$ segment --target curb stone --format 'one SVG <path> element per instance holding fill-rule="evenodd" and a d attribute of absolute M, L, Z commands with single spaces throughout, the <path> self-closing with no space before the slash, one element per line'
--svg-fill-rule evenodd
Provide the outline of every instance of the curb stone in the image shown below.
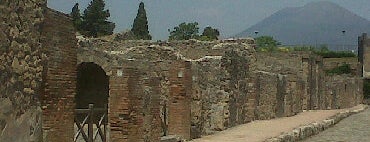
<path fill-rule="evenodd" d="M 314 122 L 294 129 L 290 132 L 283 133 L 280 135 L 276 137 L 270 138 L 264 141 L 265 142 L 295 142 L 301 140 L 302 140 L 311 136 L 316 135 L 321 132 L 332 126 L 336 124 L 345 118 L 358 113 L 362 112 L 368 108 L 368 106 L 367 105 L 363 105 L 363 107 L 359 109 L 353 110 L 349 110 L 342 112 L 340 112 L 320 122 Z"/>

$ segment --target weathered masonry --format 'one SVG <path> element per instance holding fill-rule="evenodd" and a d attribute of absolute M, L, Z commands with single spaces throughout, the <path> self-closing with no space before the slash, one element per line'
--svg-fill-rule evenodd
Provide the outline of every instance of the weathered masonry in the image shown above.
<path fill-rule="evenodd" d="M 176 141 L 176 139 L 194 139 L 256 120 L 272 119 L 280 117 L 292 116 L 304 110 L 348 108 L 362 102 L 362 87 L 361 68 L 363 63 L 366 72 L 366 54 L 362 58 L 361 63 L 352 59 L 341 61 L 334 59 L 325 59 L 309 52 L 275 53 L 259 53 L 255 52 L 253 39 L 224 40 L 209 42 L 201 42 L 196 40 L 163 42 L 137 41 L 120 41 L 113 37 L 94 39 L 77 38 L 68 15 L 46 8 L 46 0 L 20 0 L 16 2 L 9 0 L 2 0 L 0 6 L 0 141 L 29 141 L 66 142 L 73 141 L 76 132 L 75 119 L 80 119 L 74 109 L 87 108 L 92 102 L 96 108 L 107 108 L 107 140 L 114 142 L 143 142 Z M 324 71 L 337 67 L 344 62 L 351 65 L 352 73 L 347 75 L 327 76 Z M 360 49 L 366 53 L 368 44 L 361 44 Z"/>
<path fill-rule="evenodd" d="M 363 65 L 363 68 L 362 73 L 363 77 L 369 79 L 370 77 L 370 44 L 370 39 L 366 33 L 364 33 L 364 34 L 360 36 L 358 42 L 359 40 L 358 56 L 359 54 L 359 63 L 360 61 Z"/>
<path fill-rule="evenodd" d="M 73 134 L 74 106 L 74 99 L 76 92 L 76 81 L 77 41 L 75 37 L 73 28 L 69 18 L 65 15 L 47 8 L 45 0 L 30 1 L 26 0 L 18 1 L 5 0 L 0 2 L 1 20 L 0 29 L 0 80 L 1 84 L 0 91 L 0 141 L 71 141 Z"/>

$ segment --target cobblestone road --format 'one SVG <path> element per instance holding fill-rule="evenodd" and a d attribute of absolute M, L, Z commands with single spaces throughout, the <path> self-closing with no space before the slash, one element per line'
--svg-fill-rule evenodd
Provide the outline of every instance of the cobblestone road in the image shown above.
<path fill-rule="evenodd" d="M 330 128 L 319 134 L 305 140 L 302 142 L 370 142 L 370 108 L 359 114 L 355 114 L 341 121 L 337 124 L 331 128 Z"/>

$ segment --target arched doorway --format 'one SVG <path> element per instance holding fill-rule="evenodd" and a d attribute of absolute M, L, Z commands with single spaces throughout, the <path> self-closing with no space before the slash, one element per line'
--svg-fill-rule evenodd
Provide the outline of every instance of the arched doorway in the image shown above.
<path fill-rule="evenodd" d="M 76 108 L 88 108 L 89 104 L 94 104 L 95 109 L 96 108 L 103 108 L 107 107 L 108 102 L 109 90 L 109 78 L 106 74 L 104 70 L 98 65 L 93 63 L 82 63 L 78 66 L 77 75 L 77 85 L 76 104 Z"/>
<path fill-rule="evenodd" d="M 77 92 L 75 98 L 76 107 L 75 114 L 75 141 L 103 141 L 107 141 L 106 136 L 107 136 L 106 132 L 108 107 L 109 87 L 109 78 L 104 70 L 98 65 L 94 63 L 90 62 L 85 62 L 78 65 L 77 70 Z"/>

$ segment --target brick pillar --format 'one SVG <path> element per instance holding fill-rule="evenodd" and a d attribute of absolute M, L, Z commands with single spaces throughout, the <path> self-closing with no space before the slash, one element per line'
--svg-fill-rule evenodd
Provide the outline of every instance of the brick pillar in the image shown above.
<path fill-rule="evenodd" d="M 302 60 L 302 64 L 303 72 L 302 70 L 303 87 L 302 104 L 302 109 L 305 110 L 309 110 L 310 91 L 309 90 L 310 83 L 309 81 L 310 73 L 310 69 L 309 58 L 307 57 L 303 57 Z"/>
<path fill-rule="evenodd" d="M 141 89 L 143 92 L 143 96 L 142 101 L 143 109 L 142 111 L 144 115 L 143 127 L 142 136 L 145 142 L 158 142 L 160 141 L 161 133 L 161 128 L 160 107 L 160 78 L 158 77 L 148 77 L 148 78 L 144 80 L 143 89 Z"/>
<path fill-rule="evenodd" d="M 248 87 L 246 107 L 246 114 L 245 123 L 252 121 L 254 121 L 256 119 L 255 116 L 255 112 L 257 107 L 257 103 L 258 103 L 256 99 L 257 99 L 257 93 L 259 92 L 255 92 L 258 90 L 259 86 L 256 85 L 259 85 L 258 80 L 257 74 L 256 72 L 252 72 L 250 76 L 247 79 L 248 83 L 249 82 L 247 87 Z"/>
<path fill-rule="evenodd" d="M 146 74 L 135 68 L 125 67 L 127 68 L 117 68 L 112 70 L 112 74 L 110 77 L 109 115 L 110 140 L 113 142 L 156 142 L 160 141 L 160 125 L 159 102 L 159 79 L 155 77 L 150 77 L 143 75 Z"/>
<path fill-rule="evenodd" d="M 77 47 L 74 30 L 72 23 L 69 18 L 60 13 L 47 9 L 45 16 L 45 21 L 42 27 L 42 45 L 45 53 L 48 59 L 45 63 L 43 75 L 43 93 L 41 94 L 42 116 L 43 141 L 50 142 L 65 142 L 73 141 L 74 131 L 74 99 L 76 92 L 76 80 L 77 76 L 76 72 L 77 62 L 76 45 Z"/>
<path fill-rule="evenodd" d="M 192 89 L 191 84 L 191 79 L 192 79 L 190 70 L 191 66 L 190 62 L 174 62 L 171 66 L 169 79 L 170 83 L 169 109 L 168 130 L 169 135 L 177 135 L 181 136 L 186 139 L 190 139 L 191 119 L 190 115 L 191 111 L 190 105 L 191 93 Z"/>
<path fill-rule="evenodd" d="M 128 96 L 129 100 L 129 113 L 128 134 L 128 142 L 143 142 L 143 133 L 144 129 L 142 129 L 143 121 L 144 121 L 142 109 L 143 109 L 143 96 L 141 88 L 143 82 L 141 77 L 139 71 L 135 69 L 136 70 L 131 70 L 131 74 L 127 81 L 129 94 Z"/>
<path fill-rule="evenodd" d="M 127 82 L 131 74 L 131 69 L 113 69 L 112 72 L 113 73 L 110 77 L 109 82 L 109 97 L 108 122 L 110 131 L 109 136 L 110 134 L 109 139 L 113 142 L 124 142 L 128 141 L 128 129 L 130 112 L 129 111 L 129 97 L 128 99 L 129 93 L 128 86 Z"/>

